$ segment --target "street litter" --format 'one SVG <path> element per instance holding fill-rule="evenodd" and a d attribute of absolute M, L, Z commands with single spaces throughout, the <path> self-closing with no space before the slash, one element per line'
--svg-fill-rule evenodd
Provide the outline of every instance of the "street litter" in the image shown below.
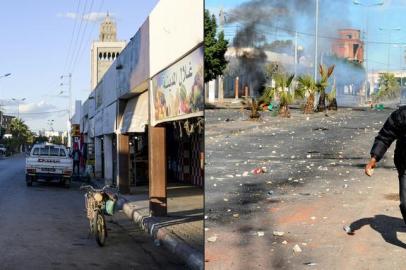
<path fill-rule="evenodd" d="M 260 168 L 262 167 L 258 167 L 254 169 L 251 171 L 253 174 L 261 174 L 266 172 L 266 168 L 265 167 Z M 265 168 L 265 170 L 263 169 Z"/>
<path fill-rule="evenodd" d="M 286 245 L 288 243 L 285 239 L 282 243 L 282 244 Z"/>
<path fill-rule="evenodd" d="M 343 227 L 343 230 L 348 234 L 353 234 L 353 231 L 350 226 L 346 225 Z"/>
<path fill-rule="evenodd" d="M 216 242 L 217 238 L 217 235 L 215 235 L 210 237 L 206 240 L 209 242 Z"/>
<path fill-rule="evenodd" d="M 276 236 L 283 236 L 284 234 L 284 232 L 280 231 L 273 231 L 273 235 Z"/>
<path fill-rule="evenodd" d="M 308 262 L 304 263 L 304 265 L 311 266 L 316 266 L 317 264 L 318 263 L 311 262 Z"/>
<path fill-rule="evenodd" d="M 298 253 L 302 252 L 302 250 L 298 244 L 297 244 L 293 247 L 293 251 L 296 253 Z"/>
<path fill-rule="evenodd" d="M 232 217 L 238 218 L 240 216 L 238 215 L 240 214 L 236 213 L 232 215 L 234 216 Z"/>
<path fill-rule="evenodd" d="M 264 236 L 264 232 L 263 231 L 259 231 L 257 232 L 258 236 L 259 237 L 260 237 Z"/>

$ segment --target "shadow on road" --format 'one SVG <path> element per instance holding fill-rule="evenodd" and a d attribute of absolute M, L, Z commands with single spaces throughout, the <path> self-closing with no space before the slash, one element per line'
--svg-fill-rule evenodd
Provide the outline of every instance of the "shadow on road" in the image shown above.
<path fill-rule="evenodd" d="M 350 226 L 353 232 L 351 235 L 356 231 L 360 229 L 364 226 L 369 225 L 373 229 L 379 233 L 380 233 L 383 238 L 386 242 L 399 247 L 406 249 L 406 243 L 399 240 L 397 236 L 397 232 L 406 233 L 406 227 L 403 219 L 398 218 L 384 215 L 376 215 L 373 217 L 360 219 L 352 223 Z"/>

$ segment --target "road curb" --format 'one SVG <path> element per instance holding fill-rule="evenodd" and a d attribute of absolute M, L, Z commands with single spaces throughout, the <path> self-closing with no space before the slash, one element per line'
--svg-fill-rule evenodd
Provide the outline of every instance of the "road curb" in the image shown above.
<path fill-rule="evenodd" d="M 201 270 L 204 268 L 203 259 L 203 254 L 194 249 L 187 244 L 183 241 L 179 239 L 171 233 L 166 229 L 159 226 L 158 219 L 153 217 L 143 216 L 133 209 L 131 207 L 126 201 L 123 205 L 123 209 L 124 213 L 144 230 L 154 239 L 158 240 L 171 252 L 185 262 L 187 266 L 191 269 L 196 270 Z M 126 200 L 125 198 L 122 199 Z"/>
<path fill-rule="evenodd" d="M 159 226 L 159 221 L 157 218 L 148 216 L 143 216 L 135 210 L 129 205 L 129 202 L 123 195 L 119 194 L 119 198 L 122 202 L 122 208 L 127 217 L 132 220 L 145 231 L 155 240 L 159 240 L 163 245 L 167 249 L 185 263 L 187 267 L 193 270 L 203 270 L 204 268 L 203 257 L 204 259 L 203 253 L 198 251 L 174 235 L 167 229 Z M 101 187 L 101 183 L 99 183 L 94 179 L 91 180 L 92 185 L 96 186 L 99 188 Z"/>

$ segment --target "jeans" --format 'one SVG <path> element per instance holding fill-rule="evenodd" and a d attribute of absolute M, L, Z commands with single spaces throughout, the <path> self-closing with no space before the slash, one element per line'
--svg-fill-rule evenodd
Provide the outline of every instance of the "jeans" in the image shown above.
<path fill-rule="evenodd" d="M 404 221 L 406 224 L 406 176 L 404 173 L 399 175 L 399 187 L 400 205 L 400 210 Z"/>
<path fill-rule="evenodd" d="M 73 161 L 73 173 L 76 175 L 80 174 L 79 173 L 79 168 L 80 170 L 79 165 L 79 161 Z M 76 172 L 75 168 L 76 169 L 77 167 L 77 174 Z"/>

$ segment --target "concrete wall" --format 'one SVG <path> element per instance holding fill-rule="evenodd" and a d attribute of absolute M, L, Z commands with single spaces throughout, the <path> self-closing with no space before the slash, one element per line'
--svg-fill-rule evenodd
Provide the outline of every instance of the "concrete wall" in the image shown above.
<path fill-rule="evenodd" d="M 102 95 L 102 107 L 104 108 L 108 106 L 117 100 L 118 96 L 117 89 L 117 77 L 116 62 L 114 62 L 105 74 L 103 78 L 103 82 L 101 83 Z"/>
<path fill-rule="evenodd" d="M 110 134 L 115 133 L 116 129 L 116 119 L 117 103 L 115 102 L 110 105 L 106 107 L 103 109 L 102 118 L 102 130 L 103 134 Z"/>
<path fill-rule="evenodd" d="M 150 76 L 152 77 L 183 56 L 199 44 L 203 42 L 204 37 L 203 30 L 203 0 L 161 0 L 150 14 L 149 18 L 150 60 Z"/>
<path fill-rule="evenodd" d="M 134 91 L 140 84 L 149 79 L 149 21 L 147 19 L 130 41 L 117 60 L 117 67 L 119 68 L 117 73 L 118 89 L 118 95 L 121 97 L 126 97 L 131 95 L 130 93 Z"/>

